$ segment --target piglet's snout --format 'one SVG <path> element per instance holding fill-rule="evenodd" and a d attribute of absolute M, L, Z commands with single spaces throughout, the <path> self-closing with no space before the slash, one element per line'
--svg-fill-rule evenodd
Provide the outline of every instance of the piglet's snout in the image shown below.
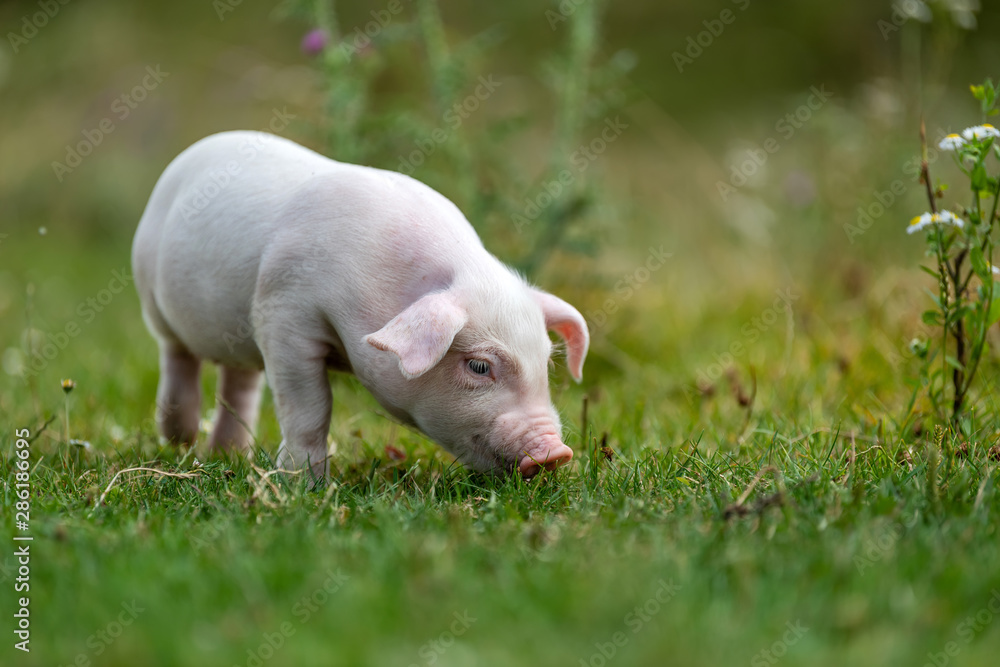
<path fill-rule="evenodd" d="M 514 460 L 520 473 L 526 477 L 530 477 L 536 474 L 543 468 L 551 470 L 571 460 L 574 452 L 561 441 L 561 430 L 558 418 L 551 409 L 539 409 L 523 412 L 504 413 L 496 422 L 492 441 L 504 452 L 503 457 Z"/>
<path fill-rule="evenodd" d="M 573 451 L 562 442 L 556 441 L 551 444 L 546 444 L 544 450 L 531 454 L 526 455 L 519 464 L 519 472 L 528 479 L 538 473 L 543 466 L 546 470 L 552 470 L 570 461 L 573 456 Z"/>

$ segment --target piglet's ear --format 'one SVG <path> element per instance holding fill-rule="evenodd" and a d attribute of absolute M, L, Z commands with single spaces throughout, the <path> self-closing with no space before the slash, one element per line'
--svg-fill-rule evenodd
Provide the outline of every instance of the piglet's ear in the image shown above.
<path fill-rule="evenodd" d="M 391 352 L 398 357 L 400 370 L 407 379 L 417 378 L 433 368 L 444 356 L 450 347 L 454 338 L 467 322 L 467 314 L 464 309 L 458 306 L 452 295 L 445 291 L 424 296 L 394 318 L 380 330 L 365 337 L 364 341 L 380 350 Z"/>
<path fill-rule="evenodd" d="M 582 379 L 582 371 L 584 362 L 589 346 L 589 333 L 587 325 L 582 315 L 572 306 L 558 297 L 540 290 L 533 290 L 535 298 L 543 312 L 546 326 L 548 330 L 555 331 L 566 342 L 568 353 L 568 365 L 573 378 L 579 383 Z"/>

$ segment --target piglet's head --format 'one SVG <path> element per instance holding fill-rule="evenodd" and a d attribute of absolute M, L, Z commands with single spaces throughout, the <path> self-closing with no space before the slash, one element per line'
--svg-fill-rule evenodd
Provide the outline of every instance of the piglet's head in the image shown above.
<path fill-rule="evenodd" d="M 572 458 L 572 450 L 562 442 L 560 420 L 551 403 L 548 384 L 548 370 L 553 347 L 546 331 L 554 331 L 565 341 L 569 371 L 578 382 L 582 379 L 582 369 L 590 342 L 585 320 L 575 308 L 557 297 L 528 286 L 519 280 L 511 284 L 489 285 L 473 290 L 450 289 L 425 295 L 364 341 L 398 360 L 398 376 L 373 379 L 373 393 L 396 414 L 403 413 L 416 426 L 467 465 L 479 471 L 515 470 L 526 476 L 564 464 Z"/>

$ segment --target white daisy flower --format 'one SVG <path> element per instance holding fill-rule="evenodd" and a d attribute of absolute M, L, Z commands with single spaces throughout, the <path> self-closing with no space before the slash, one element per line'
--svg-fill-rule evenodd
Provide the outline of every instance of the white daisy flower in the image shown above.
<path fill-rule="evenodd" d="M 980 4 L 979 0 L 947 0 L 944 4 L 948 6 L 951 11 L 952 17 L 957 25 L 967 30 L 974 30 L 977 26 L 977 20 L 974 12 L 980 11 Z"/>
<path fill-rule="evenodd" d="M 125 429 L 121 426 L 117 424 L 112 424 L 109 429 L 109 434 L 111 439 L 113 443 L 118 443 L 125 439 L 127 434 Z"/>
<path fill-rule="evenodd" d="M 911 234 L 924 229 L 933 224 L 951 225 L 960 228 L 964 227 L 965 222 L 953 213 L 947 210 L 943 210 L 937 213 L 926 213 L 912 219 L 907 229 L 907 233 Z"/>
<path fill-rule="evenodd" d="M 905 0 L 895 5 L 907 19 L 916 19 L 922 22 L 927 23 L 931 22 L 932 18 L 932 13 L 930 9 L 923 0 Z"/>
<path fill-rule="evenodd" d="M 966 144 L 965 140 L 959 134 L 948 134 L 939 144 L 939 148 L 946 151 L 956 151 Z"/>
<path fill-rule="evenodd" d="M 993 126 L 989 124 L 985 124 L 977 126 L 971 127 L 963 131 L 962 136 L 966 141 L 977 140 L 1000 137 L 1000 132 Z"/>

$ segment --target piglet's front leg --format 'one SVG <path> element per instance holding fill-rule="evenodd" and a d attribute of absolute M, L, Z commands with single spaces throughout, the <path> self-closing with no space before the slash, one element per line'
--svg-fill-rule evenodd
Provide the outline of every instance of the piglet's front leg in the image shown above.
<path fill-rule="evenodd" d="M 327 345 L 285 332 L 278 336 L 259 331 L 258 340 L 264 357 L 268 382 L 273 395 L 283 438 L 278 454 L 277 467 L 286 470 L 309 470 L 315 479 L 324 479 L 328 471 L 328 450 L 327 439 L 331 418 L 332 394 L 327 373 L 326 358 L 328 354 Z"/>

